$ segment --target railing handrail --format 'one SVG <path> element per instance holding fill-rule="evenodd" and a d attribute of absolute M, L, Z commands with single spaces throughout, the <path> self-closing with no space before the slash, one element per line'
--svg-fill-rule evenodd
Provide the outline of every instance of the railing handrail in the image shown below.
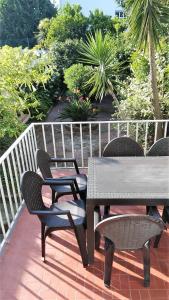
<path fill-rule="evenodd" d="M 33 123 L 31 124 L 36 126 L 44 124 L 46 125 L 50 125 L 53 124 L 57 125 L 61 124 L 65 125 L 69 125 L 74 124 L 72 125 L 81 124 L 102 124 L 117 123 L 156 123 L 163 122 L 161 123 L 168 122 L 169 122 L 169 119 L 156 120 L 152 120 L 146 119 L 148 120 L 116 120 L 100 121 L 80 121 L 76 122 L 68 121 L 52 122 L 39 122 Z"/>
<path fill-rule="evenodd" d="M 22 139 L 26 134 L 33 126 L 34 123 L 31 123 L 21 134 L 13 143 L 4 153 L 0 158 L 0 164 L 4 161 L 11 152 Z"/>

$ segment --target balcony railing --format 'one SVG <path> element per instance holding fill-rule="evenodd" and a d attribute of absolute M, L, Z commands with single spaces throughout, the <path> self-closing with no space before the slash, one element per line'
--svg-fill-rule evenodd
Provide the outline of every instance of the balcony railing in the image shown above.
<path fill-rule="evenodd" d="M 23 206 L 23 200 L 20 191 L 20 179 L 23 172 L 30 170 L 37 171 L 37 166 L 35 156 L 36 149 L 41 148 L 48 152 L 51 156 L 66 157 L 76 157 L 79 167 L 86 168 L 87 166 L 87 161 L 89 156 L 101 156 L 104 146 L 113 138 L 121 136 L 130 136 L 138 142 L 144 147 L 145 155 L 149 148 L 157 139 L 158 126 L 162 124 L 164 138 L 169 135 L 168 128 L 169 120 L 134 120 L 132 121 L 114 121 L 82 122 L 32 123 L 11 146 L 3 155 L 0 159 L 0 231 L 1 241 L 0 252 L 8 240 L 13 227 L 16 222 L 17 218 L 21 211 Z M 64 163 L 64 164 L 52 166 L 54 167 L 71 168 L 71 164 Z"/>

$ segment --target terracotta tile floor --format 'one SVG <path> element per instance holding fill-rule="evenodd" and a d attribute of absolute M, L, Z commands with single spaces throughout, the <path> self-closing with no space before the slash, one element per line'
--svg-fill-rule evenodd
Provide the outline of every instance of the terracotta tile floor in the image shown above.
<path fill-rule="evenodd" d="M 141 253 L 135 252 L 116 252 L 113 268 L 112 281 L 110 289 L 105 288 L 103 284 L 103 264 L 104 260 L 103 249 L 99 252 L 95 252 L 95 264 L 84 269 L 82 265 L 76 241 L 73 232 L 69 231 L 62 231 L 52 235 L 52 238 L 47 238 L 46 242 L 47 246 L 46 252 L 47 252 L 46 263 L 41 262 L 40 241 L 40 224 L 38 220 L 35 216 L 30 216 L 25 208 L 15 228 L 12 237 L 1 258 L 0 300 L 32 300 L 36 299 L 51 300 L 89 300 L 112 299 L 125 300 L 129 299 L 136 300 L 146 300 L 157 299 L 155 300 L 169 299 L 169 232 L 164 232 L 158 249 L 151 248 L 151 284 L 150 288 L 143 288 L 143 274 L 142 257 Z M 144 213 L 146 208 L 142 207 L 113 207 L 113 212 L 136 212 Z M 50 202 L 50 189 L 44 188 L 44 201 Z"/>

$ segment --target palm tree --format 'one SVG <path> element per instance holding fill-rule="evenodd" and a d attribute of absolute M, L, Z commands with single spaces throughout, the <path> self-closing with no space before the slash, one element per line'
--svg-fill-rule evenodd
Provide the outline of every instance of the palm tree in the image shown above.
<path fill-rule="evenodd" d="M 159 36 L 163 31 L 165 24 L 169 22 L 169 8 L 165 5 L 163 1 L 157 0 L 126 0 L 126 7 L 128 11 L 129 15 L 129 32 L 132 38 L 135 45 L 137 45 L 140 50 L 144 49 L 144 51 L 148 50 L 149 56 L 150 73 L 150 77 L 152 93 L 152 100 L 154 111 L 155 119 L 162 119 L 162 115 L 160 105 L 157 81 L 156 64 L 155 57 L 156 51 L 158 46 L 160 46 Z"/>
<path fill-rule="evenodd" d="M 104 37 L 101 30 L 96 30 L 94 37 L 91 33 L 87 37 L 87 42 L 81 42 L 79 53 L 80 51 L 81 57 L 80 61 L 88 65 L 92 65 L 93 67 L 90 72 L 90 79 L 86 83 L 87 86 L 90 86 L 91 90 L 89 96 L 95 95 L 97 100 L 98 98 L 101 101 L 104 95 L 111 95 L 117 106 L 119 105 L 118 100 L 114 92 L 114 85 L 119 65 L 115 57 L 114 48 L 112 44 L 112 39 L 110 42 L 110 37 L 107 33 Z"/>

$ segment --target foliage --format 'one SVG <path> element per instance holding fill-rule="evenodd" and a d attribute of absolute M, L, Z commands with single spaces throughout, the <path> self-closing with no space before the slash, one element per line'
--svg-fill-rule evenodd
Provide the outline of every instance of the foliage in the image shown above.
<path fill-rule="evenodd" d="M 40 47 L 44 47 L 45 46 L 44 44 L 44 40 L 46 39 L 50 24 L 50 19 L 46 18 L 45 18 L 41 20 L 40 21 L 38 27 L 38 31 L 36 35 L 35 34 L 38 43 Z"/>
<path fill-rule="evenodd" d="M 83 66 L 83 64 L 75 64 L 65 70 L 64 75 L 64 81 L 67 85 L 68 89 L 72 92 L 78 95 L 84 96 L 88 96 L 89 90 L 86 86 L 86 83 L 89 79 L 90 81 L 90 75 L 92 71 L 92 67 L 88 66 Z"/>
<path fill-rule="evenodd" d="M 61 118 L 63 119 L 70 118 L 73 120 L 71 121 L 86 121 L 94 115 L 92 108 L 92 105 L 89 99 L 87 98 L 80 97 L 79 99 L 74 99 L 68 104 L 67 105 L 64 110 L 61 114 Z"/>
<path fill-rule="evenodd" d="M 77 59 L 79 55 L 78 51 L 79 45 L 79 41 L 76 39 L 68 39 L 63 42 L 58 42 L 54 43 L 52 47 L 51 46 L 51 51 L 54 58 L 54 61 L 57 67 L 57 70 L 62 74 L 65 69 L 69 68 L 69 67 L 77 62 Z"/>
<path fill-rule="evenodd" d="M 113 41 L 107 33 L 104 37 L 100 30 L 95 32 L 95 36 L 89 34 L 87 38 L 87 42 L 82 42 L 81 44 L 80 53 L 82 57 L 80 62 L 93 66 L 92 71 L 90 69 L 90 79 L 86 83 L 91 89 L 89 96 L 96 95 L 96 98 L 101 100 L 105 94 L 109 94 L 114 95 L 114 90 L 113 85 L 115 81 L 117 73 L 117 70 L 119 66 L 115 57 L 115 49 L 113 46 Z"/>
<path fill-rule="evenodd" d="M 45 43 L 48 46 L 54 42 L 58 41 L 63 42 L 67 39 L 77 39 L 84 38 L 85 36 L 87 25 L 87 18 L 82 14 L 80 5 L 75 4 L 71 6 L 71 5 L 67 3 L 63 8 L 59 10 L 58 15 L 57 15 L 51 19 L 50 25 L 48 30 L 47 37 Z"/>
<path fill-rule="evenodd" d="M 32 108 L 36 109 L 39 105 L 39 102 L 36 96 L 36 94 L 39 84 L 44 86 L 51 76 L 53 72 L 52 63 L 51 59 L 48 54 L 44 54 L 40 56 L 33 50 L 24 49 L 18 48 L 12 48 L 8 46 L 4 46 L 4 47 L 0 49 L 0 138 L 6 136 L 16 136 L 23 130 L 23 125 L 19 119 L 19 115 L 24 111 L 28 110 Z"/>
<path fill-rule="evenodd" d="M 156 0 L 142 0 L 144 1 L 136 0 L 137 1 L 130 0 L 126 0 L 127 8 L 129 15 L 129 29 L 132 36 L 133 42 L 134 45 L 138 45 L 139 49 L 143 48 L 145 49 L 149 43 L 149 33 L 150 31 L 154 46 L 158 46 L 160 43 L 159 41 L 160 37 L 160 33 L 162 33 L 165 28 L 165 24 L 168 24 L 169 20 L 169 7 L 160 1 Z"/>
<path fill-rule="evenodd" d="M 148 60 L 143 54 L 143 52 L 137 51 L 136 51 L 132 53 L 131 58 L 131 70 L 132 70 L 135 77 L 137 79 L 144 82 L 145 81 L 147 80 L 147 77 L 149 73 L 149 69 Z"/>
<path fill-rule="evenodd" d="M 40 20 L 46 17 L 51 18 L 55 14 L 56 10 L 50 0 L 34 0 L 30 1 L 20 0 L 0 0 L 0 45 L 2 46 L 6 44 L 12 46 L 17 46 L 21 45 L 24 47 L 31 47 L 35 44 L 36 40 L 33 34 L 37 31 L 37 27 Z"/>
<path fill-rule="evenodd" d="M 116 32 L 114 26 L 113 21 L 111 16 L 105 15 L 104 15 L 103 11 L 101 11 L 98 9 L 97 9 L 92 12 L 90 10 L 90 14 L 88 20 L 88 24 L 89 28 L 88 30 L 93 34 L 94 34 L 96 30 L 102 30 L 100 31 L 104 34 L 108 33 L 112 33 L 112 34 Z"/>
<path fill-rule="evenodd" d="M 122 119 L 154 119 L 154 112 L 151 100 L 151 91 L 150 78 L 148 70 L 147 71 L 148 66 L 146 61 L 144 57 L 139 52 L 135 52 L 132 56 L 133 61 L 132 67 L 133 69 L 133 62 L 135 67 L 133 71 L 134 78 L 130 78 L 130 80 L 126 81 L 124 85 L 121 89 L 121 95 L 123 99 L 119 106 L 119 110 L 117 116 Z M 156 54 L 157 74 L 159 91 L 160 99 L 160 103 L 164 119 L 169 117 L 169 45 L 163 40 L 161 43 L 161 52 Z"/>

